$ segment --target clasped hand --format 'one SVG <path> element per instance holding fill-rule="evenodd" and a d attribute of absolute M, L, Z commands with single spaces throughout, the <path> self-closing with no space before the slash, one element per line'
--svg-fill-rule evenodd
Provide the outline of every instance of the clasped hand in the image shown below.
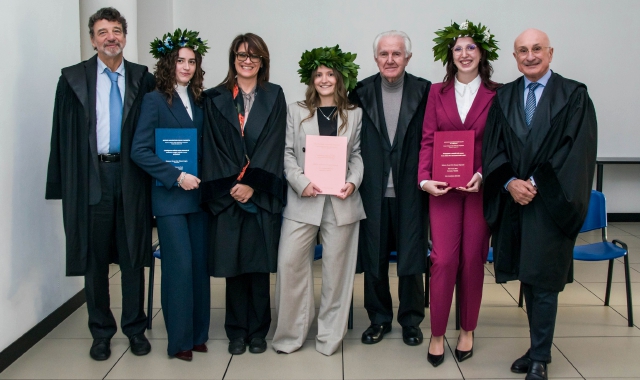
<path fill-rule="evenodd" d="M 231 196 L 237 201 L 241 203 L 246 203 L 252 196 L 254 192 L 253 188 L 247 185 L 241 184 L 236 184 L 230 191 Z"/>
<path fill-rule="evenodd" d="M 536 195 L 537 191 L 536 187 L 532 184 L 530 180 L 525 181 L 518 179 L 514 179 L 507 185 L 507 189 L 515 202 L 521 205 L 526 205 L 530 203 Z"/>
<path fill-rule="evenodd" d="M 197 189 L 201 180 L 195 176 L 191 175 L 192 174 L 185 173 L 184 177 L 181 184 L 180 185 L 181 188 L 185 190 L 190 190 Z M 179 177 L 178 180 L 179 182 Z"/>

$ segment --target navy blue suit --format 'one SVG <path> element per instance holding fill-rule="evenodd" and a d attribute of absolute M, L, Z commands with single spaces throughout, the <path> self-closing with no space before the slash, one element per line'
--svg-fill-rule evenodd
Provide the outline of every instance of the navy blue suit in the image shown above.
<path fill-rule="evenodd" d="M 161 301 L 163 313 L 168 334 L 168 355 L 173 356 L 180 351 L 191 350 L 195 345 L 207 342 L 210 319 L 210 281 L 207 269 L 207 243 L 208 215 L 199 206 L 200 189 L 187 191 L 175 185 L 181 171 L 158 157 L 155 153 L 155 128 L 196 128 L 198 137 L 198 156 L 201 157 L 203 116 L 202 108 L 194 104 L 193 98 L 189 90 L 193 121 L 178 95 L 175 91 L 170 105 L 164 94 L 155 91 L 145 95 L 141 108 L 141 114 L 133 141 L 131 157 L 135 163 L 157 180 L 164 186 L 156 186 L 155 180 L 152 189 L 152 210 L 157 219 L 158 231 L 162 255 L 161 266 L 162 272 Z"/>

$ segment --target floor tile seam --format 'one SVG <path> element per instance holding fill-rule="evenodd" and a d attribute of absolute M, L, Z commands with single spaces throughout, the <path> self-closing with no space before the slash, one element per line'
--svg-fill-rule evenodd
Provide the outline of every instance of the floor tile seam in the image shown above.
<path fill-rule="evenodd" d="M 612 310 L 618 314 L 624 319 L 627 321 L 628 321 L 628 317 L 626 317 L 620 312 L 613 307 L 614 306 L 627 306 L 626 304 L 624 305 L 604 305 L 604 300 L 602 299 L 590 290 L 582 283 L 574 280 L 574 281 L 582 286 L 588 291 L 598 298 L 599 299 L 600 299 L 603 304 L 603 306 L 607 306 L 608 307 Z M 634 327 L 638 328 L 638 326 L 634 324 Z"/>
<path fill-rule="evenodd" d="M 567 361 L 582 378 L 582 379 L 586 379 L 584 376 L 577 368 L 569 359 L 560 349 L 554 341 L 553 345 Z"/>
<path fill-rule="evenodd" d="M 130 349 L 130 347 L 127 347 L 122 354 L 115 362 L 107 372 L 103 378 L 101 379 L 104 380 L 105 380 L 113 369 Z"/>
<path fill-rule="evenodd" d="M 508 289 L 506 289 L 505 284 L 507 283 L 500 283 L 499 285 L 503 288 L 516 304 L 517 306 L 518 304 L 518 300 L 516 300 L 514 296 L 510 293 Z"/>

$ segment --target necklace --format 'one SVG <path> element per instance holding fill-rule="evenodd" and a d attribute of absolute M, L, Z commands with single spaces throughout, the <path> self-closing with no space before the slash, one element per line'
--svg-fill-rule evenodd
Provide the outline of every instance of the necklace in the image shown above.
<path fill-rule="evenodd" d="M 325 119 L 329 121 L 334 112 L 338 109 L 334 105 L 333 109 L 334 108 L 329 115 L 330 116 L 325 115 L 323 111 L 322 111 L 320 107 L 317 108 Z"/>

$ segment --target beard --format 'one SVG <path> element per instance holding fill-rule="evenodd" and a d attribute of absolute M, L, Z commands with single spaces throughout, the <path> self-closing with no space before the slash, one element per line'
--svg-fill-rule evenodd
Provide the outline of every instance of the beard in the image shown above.
<path fill-rule="evenodd" d="M 117 43 L 113 46 L 107 46 L 107 44 L 103 45 L 101 49 L 100 50 L 107 56 L 111 57 L 115 57 L 122 54 L 123 50 L 121 43 Z"/>

